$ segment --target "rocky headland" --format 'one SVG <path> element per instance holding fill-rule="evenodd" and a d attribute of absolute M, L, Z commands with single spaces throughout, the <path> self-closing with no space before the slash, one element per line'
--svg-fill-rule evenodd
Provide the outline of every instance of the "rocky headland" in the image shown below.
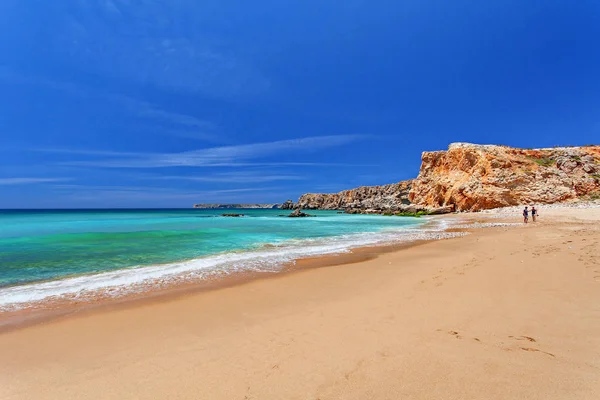
<path fill-rule="evenodd" d="M 388 209 L 397 208 L 402 205 L 408 205 L 411 203 L 408 198 L 412 181 L 404 181 L 402 182 L 379 186 L 366 186 L 331 194 L 317 194 L 309 193 L 301 196 L 294 208 L 309 209 L 336 210 L 353 209 Z"/>
<path fill-rule="evenodd" d="M 276 209 L 280 208 L 280 204 L 194 204 L 193 208 L 202 209 Z"/>
<path fill-rule="evenodd" d="M 446 151 L 423 152 L 420 172 L 415 179 L 382 186 L 366 186 L 331 194 L 320 194 L 310 193 L 302 195 L 296 204 L 284 203 L 286 208 L 334 210 L 343 210 L 348 213 L 424 212 L 433 214 L 457 211 L 474 211 L 525 204 L 546 204 L 600 198 L 600 146 L 562 147 L 539 149 L 521 149 L 495 145 L 480 145 L 465 143 L 452 143 Z"/>
<path fill-rule="evenodd" d="M 452 206 L 459 211 L 477 211 L 487 209 L 525 204 L 549 204 L 588 198 L 600 195 L 600 146 L 570 147 L 563 147 L 540 149 L 522 149 L 491 145 L 477 145 L 465 143 L 455 143 L 450 145 L 447 151 L 424 152 L 422 156 L 422 163 L 418 177 L 414 180 L 409 196 L 411 202 L 429 207 Z"/>

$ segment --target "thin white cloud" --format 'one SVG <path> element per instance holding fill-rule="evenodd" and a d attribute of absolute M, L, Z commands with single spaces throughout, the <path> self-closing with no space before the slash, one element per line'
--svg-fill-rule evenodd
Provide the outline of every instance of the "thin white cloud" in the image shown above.
<path fill-rule="evenodd" d="M 113 15 L 111 16 L 120 17 L 122 16 L 122 14 L 118 7 L 110 0 L 105 0 L 100 2 L 102 7 L 106 10 L 107 13 Z"/>
<path fill-rule="evenodd" d="M 222 137 L 216 134 L 218 127 L 215 123 L 186 114 L 163 109 L 154 104 L 121 94 L 107 92 L 103 92 L 82 87 L 73 83 L 49 79 L 44 77 L 33 76 L 22 73 L 4 65 L 0 65 L 0 80 L 14 84 L 40 86 L 67 93 L 72 96 L 87 99 L 98 99 L 110 102 L 128 114 L 143 119 L 148 119 L 159 123 L 168 125 L 170 127 L 153 127 L 167 135 L 184 137 L 212 142 L 222 142 Z"/>
<path fill-rule="evenodd" d="M 305 179 L 306 178 L 296 175 L 270 174 L 268 172 L 262 171 L 238 171 L 234 172 L 218 173 L 209 175 L 199 176 L 163 176 L 156 178 L 160 180 L 180 180 L 198 182 L 233 183 L 256 183 L 280 181 L 296 181 Z"/>
<path fill-rule="evenodd" d="M 46 183 L 66 181 L 72 180 L 69 178 L 49 178 L 27 177 L 15 177 L 11 178 L 0 178 L 0 185 L 22 185 L 33 184 Z"/>
<path fill-rule="evenodd" d="M 55 189 L 70 191 L 113 191 L 172 191 L 173 189 L 161 187 L 147 186 L 133 186 L 129 185 L 125 186 L 115 185 L 93 185 L 71 184 L 56 184 L 51 186 Z"/>
<path fill-rule="evenodd" d="M 337 147 L 366 138 L 366 135 L 333 135 L 329 136 L 322 136 L 239 145 L 215 147 L 176 153 L 123 153 L 121 157 L 90 161 L 71 161 L 62 164 L 111 168 L 149 168 L 184 167 L 231 166 L 254 165 L 259 164 L 266 165 L 270 162 L 259 163 L 250 163 L 249 160 L 257 160 L 268 157 L 279 156 L 286 153 L 307 153 Z M 279 165 L 300 165 L 303 163 L 285 163 L 273 162 Z M 71 154 L 77 154 L 77 150 L 73 150 Z"/>
<path fill-rule="evenodd" d="M 131 156 L 135 157 L 140 155 L 142 153 L 134 152 L 124 152 L 120 151 L 100 150 L 78 149 L 74 149 L 55 147 L 47 147 L 45 148 L 36 148 L 30 149 L 30 151 L 50 153 L 60 154 L 75 155 L 98 156 L 104 156 L 111 157 L 109 156 L 120 157 Z"/>
<path fill-rule="evenodd" d="M 185 201 L 190 203 L 218 201 L 225 199 L 232 201 L 236 199 L 240 194 L 262 193 L 278 193 L 282 191 L 282 187 L 258 187 L 218 190 L 185 191 L 169 188 L 149 187 L 89 186 L 72 187 L 67 191 L 69 198 L 73 200 L 94 202 L 101 198 L 104 201 Z"/>
<path fill-rule="evenodd" d="M 199 191 L 183 190 L 169 187 L 153 186 L 131 186 L 109 185 L 91 185 L 69 184 L 58 184 L 53 186 L 53 188 L 63 190 L 74 193 L 78 192 L 93 193 L 98 193 L 102 192 L 107 193 L 126 193 L 130 192 L 137 193 L 161 193 L 186 196 L 188 195 L 193 196 L 202 193 L 220 194 L 249 192 L 275 189 L 272 187 L 252 187 L 228 189 L 220 189 Z"/>
<path fill-rule="evenodd" d="M 160 132 L 164 135 L 181 138 L 216 143 L 224 143 L 224 138 L 222 134 L 217 134 L 218 128 L 210 129 L 200 129 L 196 130 L 192 128 L 193 129 L 161 129 Z"/>
<path fill-rule="evenodd" d="M 115 94 L 107 94 L 102 96 L 121 106 L 126 108 L 131 113 L 139 117 L 151 118 L 157 120 L 179 125 L 186 128 L 195 128 L 207 131 L 215 130 L 217 125 L 209 121 L 204 120 L 188 115 L 164 110 L 151 103 L 139 100 L 126 96 Z"/>
<path fill-rule="evenodd" d="M 48 39 L 58 56 L 68 58 L 70 62 L 75 63 L 96 74 L 149 86 L 160 87 L 173 91 L 188 93 L 199 93 L 211 98 L 244 99 L 259 95 L 269 90 L 272 81 L 259 69 L 260 63 L 253 62 L 255 50 L 251 50 L 247 44 L 237 43 L 230 38 L 217 34 L 210 29 L 213 6 L 189 1 L 154 1 L 139 2 L 121 1 L 113 6 L 105 4 L 99 17 L 97 6 L 93 6 L 87 1 L 81 1 L 71 5 L 70 12 L 57 24 L 58 28 Z"/>

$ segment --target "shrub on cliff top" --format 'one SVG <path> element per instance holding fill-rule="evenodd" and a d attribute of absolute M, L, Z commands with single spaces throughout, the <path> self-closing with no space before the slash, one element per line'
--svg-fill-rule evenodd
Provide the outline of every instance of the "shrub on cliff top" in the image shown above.
<path fill-rule="evenodd" d="M 539 158 L 529 157 L 532 161 L 541 166 L 547 167 L 552 166 L 555 162 L 556 161 L 550 158 Z"/>
<path fill-rule="evenodd" d="M 402 217 L 412 217 L 419 218 L 424 215 L 428 215 L 431 214 L 427 211 L 419 211 L 415 213 L 413 212 L 397 212 L 393 214 L 391 213 L 386 213 L 383 215 L 389 216 L 393 216 L 391 215 Z"/>
<path fill-rule="evenodd" d="M 399 212 L 395 214 L 395 216 L 404 217 L 414 217 L 419 218 L 422 216 L 417 213 L 405 212 Z"/>

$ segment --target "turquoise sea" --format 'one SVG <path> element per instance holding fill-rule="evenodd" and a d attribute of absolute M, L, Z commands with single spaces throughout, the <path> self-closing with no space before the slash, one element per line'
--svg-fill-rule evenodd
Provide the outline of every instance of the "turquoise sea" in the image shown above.
<path fill-rule="evenodd" d="M 418 233 L 425 219 L 363 215 L 340 214 L 334 211 L 314 211 L 315 218 L 288 218 L 279 216 L 290 212 L 282 210 L 239 210 L 161 209 L 157 210 L 43 210 L 30 211 L 10 210 L 0 211 L 0 307 L 13 307 L 60 296 L 77 297 L 100 290 L 120 293 L 132 288 L 180 279 L 198 279 L 217 273 L 227 273 L 239 271 L 275 271 L 285 263 L 307 256 L 345 252 L 354 247 L 408 239 Z M 245 217 L 222 217 L 227 212 L 244 213 Z"/>

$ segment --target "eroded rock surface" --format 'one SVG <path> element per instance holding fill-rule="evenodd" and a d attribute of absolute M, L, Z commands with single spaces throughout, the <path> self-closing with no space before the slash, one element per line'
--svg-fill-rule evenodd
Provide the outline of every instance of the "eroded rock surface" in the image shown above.
<path fill-rule="evenodd" d="M 539 149 L 530 150 L 491 145 L 478 145 L 462 143 L 450 144 L 448 151 L 423 152 L 419 175 L 413 182 L 408 199 L 413 203 L 430 207 L 453 206 L 458 210 L 474 211 L 506 206 L 525 204 L 562 202 L 600 193 L 600 146 Z"/>
<path fill-rule="evenodd" d="M 307 217 L 312 217 L 313 215 L 308 214 L 301 211 L 301 209 L 295 209 L 293 212 L 288 215 L 288 217 L 292 218 Z"/>
<path fill-rule="evenodd" d="M 508 206 L 539 203 L 548 204 L 588 198 L 600 197 L 600 146 L 564 147 L 541 149 L 522 149 L 493 145 L 479 145 L 464 143 L 453 143 L 447 151 L 423 152 L 420 173 L 416 179 L 382 186 L 366 186 L 331 194 L 318 194 L 310 193 L 302 195 L 296 204 L 286 203 L 288 207 L 307 209 L 342 210 L 348 213 L 426 212 L 432 214 L 438 214 L 456 211 L 475 211 Z"/>
<path fill-rule="evenodd" d="M 302 195 L 295 206 L 304 209 L 343 210 L 353 209 L 358 210 L 398 210 L 401 206 L 410 204 L 408 197 L 412 181 L 404 181 L 388 185 L 376 186 L 366 186 L 331 194 L 318 194 L 310 193 Z"/>
<path fill-rule="evenodd" d="M 294 204 L 292 200 L 288 200 L 281 204 L 279 208 L 283 210 L 290 210 L 294 209 Z"/>

